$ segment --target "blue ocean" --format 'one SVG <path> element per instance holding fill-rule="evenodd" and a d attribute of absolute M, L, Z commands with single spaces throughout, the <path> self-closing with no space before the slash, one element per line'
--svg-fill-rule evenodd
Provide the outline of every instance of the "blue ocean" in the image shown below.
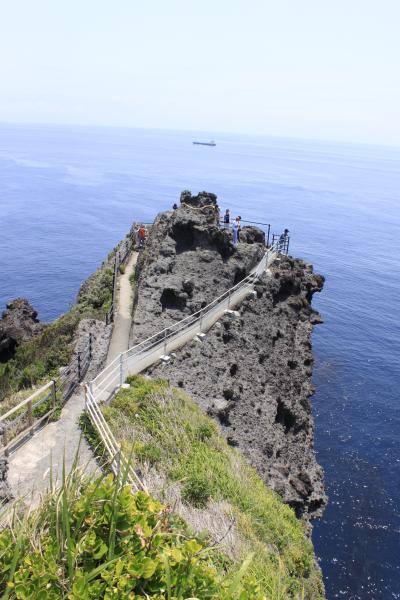
<path fill-rule="evenodd" d="M 133 220 L 151 221 L 158 211 L 169 209 L 183 189 L 212 191 L 218 195 L 221 209 L 229 208 L 249 221 L 270 222 L 275 233 L 288 226 L 291 238 L 291 253 L 313 263 L 317 271 L 327 276 L 324 291 L 313 299 L 325 322 L 316 328 L 313 340 L 316 359 L 314 378 L 315 443 L 318 459 L 325 469 L 329 504 L 322 519 L 314 524 L 313 541 L 324 575 L 328 598 L 355 600 L 400 598 L 400 434 L 399 377 L 400 345 L 400 149 L 223 134 L 103 128 L 9 125 L 0 125 L 0 310 L 11 298 L 26 296 L 38 311 L 41 320 L 52 320 L 72 304 L 80 285 L 128 230 Z M 192 146 L 192 139 L 216 139 L 217 147 Z"/>

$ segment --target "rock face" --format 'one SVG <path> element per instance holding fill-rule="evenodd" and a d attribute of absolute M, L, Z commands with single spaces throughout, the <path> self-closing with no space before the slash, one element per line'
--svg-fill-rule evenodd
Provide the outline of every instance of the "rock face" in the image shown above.
<path fill-rule="evenodd" d="M 194 197 L 188 192 L 183 192 L 181 198 L 181 206 L 177 211 L 162 213 L 158 216 L 151 231 L 145 250 L 138 259 L 139 281 L 139 290 L 138 301 L 134 317 L 132 342 L 139 341 L 180 319 L 199 310 L 233 285 L 240 281 L 262 257 L 264 250 L 263 243 L 240 244 L 235 248 L 232 243 L 230 232 L 218 228 L 218 207 L 215 195 L 204 192 Z M 258 230 L 262 238 L 263 232 Z"/>
<path fill-rule="evenodd" d="M 38 322 L 37 313 L 26 299 L 18 298 L 7 305 L 7 309 L 3 313 L 0 322 L 0 362 L 4 362 L 13 356 L 17 346 L 42 332 L 44 325 Z"/>
<path fill-rule="evenodd" d="M 312 295 L 323 287 L 323 277 L 313 273 L 311 266 L 289 257 L 282 257 L 256 286 L 256 297 L 250 297 L 241 304 L 236 315 L 228 314 L 208 332 L 203 341 L 193 341 L 175 354 L 168 363 L 161 363 L 150 369 L 149 374 L 169 379 L 171 383 L 186 390 L 208 414 L 218 422 L 228 442 L 244 454 L 269 486 L 276 490 L 298 515 L 318 516 L 325 504 L 322 469 L 316 462 L 313 446 L 313 420 L 309 398 L 313 392 L 311 381 L 313 360 L 311 342 L 312 326 L 322 320 L 311 307 Z M 187 204 L 173 213 L 164 213 L 157 219 L 141 261 L 137 307 L 135 315 L 134 340 L 142 339 L 203 306 L 245 276 L 265 251 L 257 232 L 234 248 L 227 232 L 217 231 L 209 215 L 204 216 L 199 208 L 204 199 L 204 192 L 199 203 L 191 195 L 192 209 Z"/>

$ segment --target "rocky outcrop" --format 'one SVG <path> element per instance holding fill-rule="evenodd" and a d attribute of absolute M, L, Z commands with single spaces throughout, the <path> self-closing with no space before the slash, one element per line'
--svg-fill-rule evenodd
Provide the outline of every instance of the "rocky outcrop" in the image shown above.
<path fill-rule="evenodd" d="M 3 313 L 0 322 L 0 362 L 4 362 L 13 356 L 16 348 L 22 343 L 31 339 L 42 332 L 44 325 L 39 322 L 37 313 L 26 299 L 19 298 L 6 305 L 6 309 Z"/>
<path fill-rule="evenodd" d="M 267 483 L 300 515 L 319 515 L 326 501 L 323 484 L 323 471 L 316 461 L 313 446 L 313 420 L 310 400 L 313 390 L 311 381 L 313 360 L 311 342 L 312 327 L 322 319 L 311 307 L 312 295 L 323 287 L 323 277 L 313 273 L 312 267 L 300 260 L 282 256 L 256 286 L 256 297 L 247 298 L 234 314 L 228 314 L 208 332 L 203 341 L 195 340 L 173 355 L 167 364 L 161 363 L 148 370 L 151 375 L 167 378 L 175 385 L 186 390 L 206 412 L 216 419 L 229 444 L 238 447 Z M 228 232 L 217 230 L 209 215 L 204 216 L 192 196 L 192 206 L 186 204 L 173 213 L 164 213 L 158 217 L 141 260 L 137 307 L 135 315 L 134 340 L 143 339 L 202 307 L 246 275 L 261 257 L 265 249 L 256 231 L 242 236 L 237 248 L 233 247 Z"/>
<path fill-rule="evenodd" d="M 233 285 L 240 281 L 262 257 L 264 250 L 263 243 L 240 244 L 235 248 L 232 243 L 230 232 L 219 228 L 218 223 L 218 207 L 215 195 L 203 192 L 197 196 L 192 196 L 187 192 L 183 192 L 181 199 L 181 206 L 177 211 L 162 213 L 158 216 L 151 230 L 145 251 L 141 255 L 138 261 L 139 283 L 139 291 L 133 326 L 132 342 L 142 339 L 199 310 Z"/>

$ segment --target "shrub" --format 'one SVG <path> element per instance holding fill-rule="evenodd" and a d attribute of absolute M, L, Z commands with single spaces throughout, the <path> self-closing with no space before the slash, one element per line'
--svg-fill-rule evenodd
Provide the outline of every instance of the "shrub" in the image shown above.
<path fill-rule="evenodd" d="M 134 453 L 138 460 L 143 463 L 147 463 L 152 466 L 160 462 L 161 458 L 161 450 L 158 446 L 151 442 L 145 443 L 137 442 L 134 446 Z"/>
<path fill-rule="evenodd" d="M 206 506 L 211 495 L 211 488 L 208 480 L 200 475 L 192 474 L 184 484 L 181 494 L 183 500 L 188 503 L 191 504 L 197 508 L 203 508 Z"/>
<path fill-rule="evenodd" d="M 265 596 L 251 577 L 245 579 L 248 561 L 238 568 L 234 576 L 227 576 L 223 566 L 229 562 L 214 548 L 210 548 L 205 540 L 192 534 L 181 519 L 176 519 L 169 509 L 143 492 L 131 493 L 130 487 L 124 484 L 123 479 L 114 480 L 111 475 L 87 482 L 74 470 L 63 482 L 61 489 L 51 493 L 37 510 L 22 520 L 15 518 L 0 533 L 0 592 L 3 598 L 16 599 L 58 600 L 64 598 L 71 600 L 121 599 L 128 598 L 163 600 L 198 598 L 205 600 L 227 600 L 240 599 L 265 600 Z"/>

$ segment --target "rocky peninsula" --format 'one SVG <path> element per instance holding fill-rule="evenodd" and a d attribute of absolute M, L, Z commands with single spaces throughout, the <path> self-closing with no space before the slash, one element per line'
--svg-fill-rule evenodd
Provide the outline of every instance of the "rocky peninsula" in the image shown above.
<path fill-rule="evenodd" d="M 248 555 L 260 591 L 282 583 L 287 597 L 321 599 L 325 593 L 309 536 L 309 520 L 321 514 L 326 503 L 322 470 L 316 460 L 313 444 L 314 425 L 311 408 L 313 359 L 311 337 L 313 328 L 322 319 L 311 306 L 312 296 L 323 288 L 324 278 L 304 261 L 279 253 L 239 306 L 225 314 L 209 329 L 146 370 L 145 377 L 127 374 L 126 385 L 117 387 L 109 405 L 102 405 L 102 413 L 124 453 L 131 455 L 135 469 L 150 494 L 166 503 L 173 514 L 184 520 L 197 535 L 207 530 L 211 547 L 221 544 L 231 564 L 231 573 Z M 230 229 L 220 227 L 217 197 L 205 191 L 195 195 L 184 191 L 178 209 L 160 213 L 149 230 L 145 246 L 131 257 L 137 272 L 120 270 L 124 285 L 132 285 L 134 293 L 130 331 L 130 346 L 143 340 L 203 308 L 244 279 L 261 260 L 267 249 L 264 231 L 255 227 L 242 227 L 238 243 L 234 245 Z M 119 316 L 115 282 L 119 281 L 115 256 L 123 244 L 125 257 L 135 242 L 135 226 L 124 241 L 112 252 L 99 270 L 82 285 L 73 308 L 51 324 L 41 324 L 34 309 L 23 298 L 10 303 L 0 322 L 0 396 L 5 414 L 9 402 L 19 403 L 19 394 L 29 394 L 35 386 L 68 370 L 75 383 L 75 393 L 64 408 L 67 397 L 60 399 L 59 428 L 69 420 L 68 409 L 74 403 L 74 447 L 79 445 L 80 430 L 76 424 L 77 416 L 95 455 L 99 456 L 99 439 L 83 411 L 85 399 L 79 384 L 84 376 L 90 382 L 105 364 L 110 339 L 119 330 L 109 322 L 110 306 Z M 0 460 L 0 496 L 9 500 L 6 459 Z M 83 376 L 79 368 L 79 353 L 84 355 L 88 337 L 91 341 L 90 361 Z M 9 462 L 14 476 L 24 470 L 21 462 Z M 48 460 L 43 442 L 38 466 Z M 275 570 L 278 559 L 282 575 Z"/>

